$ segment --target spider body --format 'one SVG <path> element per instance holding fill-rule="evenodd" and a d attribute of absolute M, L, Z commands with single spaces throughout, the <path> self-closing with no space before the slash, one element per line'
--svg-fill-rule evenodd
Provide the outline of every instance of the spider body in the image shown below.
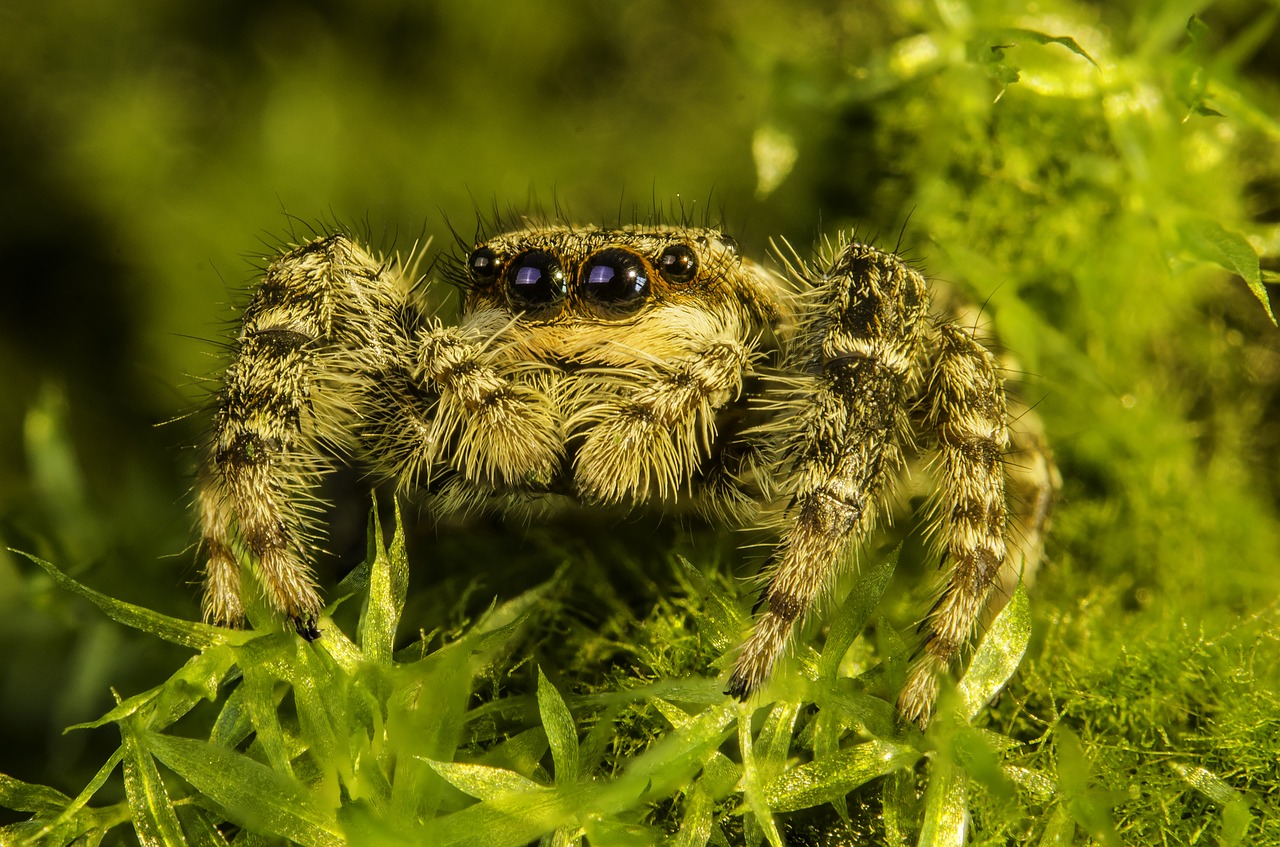
<path fill-rule="evenodd" d="M 778 534 L 758 615 L 728 682 L 728 692 L 744 699 L 763 685 L 801 618 L 811 610 L 853 548 L 882 519 L 908 455 L 932 455 L 938 545 L 948 565 L 947 582 L 921 625 L 922 643 L 898 702 L 904 719 L 928 722 L 940 673 L 966 644 L 996 582 L 1017 563 L 1033 564 L 1056 481 L 1047 452 L 1034 436 L 1021 445 L 1034 472 L 1012 473 L 1018 501 L 1034 505 L 1011 515 L 1006 506 L 1008 411 L 998 361 L 965 327 L 930 312 L 930 290 L 923 277 L 896 255 L 844 240 L 818 268 L 788 261 L 785 276 L 740 256 L 733 242 L 714 229 L 530 227 L 484 240 L 452 272 L 464 290 L 458 323 L 445 325 L 425 312 L 404 269 L 376 259 L 342 234 L 318 239 L 277 256 L 247 307 L 222 388 L 197 492 L 206 561 L 204 615 L 221 624 L 241 623 L 240 557 L 253 562 L 268 604 L 311 638 L 322 605 L 309 565 L 318 536 L 314 486 L 334 457 L 355 461 L 406 489 L 424 490 L 436 512 L 490 511 L 536 515 L 569 504 L 692 510 L 737 523 L 767 522 Z"/>

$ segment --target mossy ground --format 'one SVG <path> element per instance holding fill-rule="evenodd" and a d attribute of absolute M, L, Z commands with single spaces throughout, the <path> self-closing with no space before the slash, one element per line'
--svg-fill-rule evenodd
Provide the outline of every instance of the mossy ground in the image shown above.
<path fill-rule="evenodd" d="M 120 8 L 71 1 L 10 7 L 0 28 L 0 94 L 10 106 L 0 140 L 12 176 L 0 240 L 7 276 L 0 351 L 9 405 L 0 415 L 0 533 L 16 553 L 0 559 L 0 772 L 1 840 L 11 843 L 475 843 L 709 844 L 958 843 L 991 844 L 1280 844 L 1280 341 L 1266 299 L 1280 249 L 1280 11 L 1258 3 L 1039 3 L 806 4 L 514 4 L 482 19 L 462 5 L 266 3 L 232 10 L 142 2 Z M 469 232 L 476 207 L 523 205 L 531 187 L 576 220 L 627 220 L 656 206 L 702 215 L 707 193 L 753 255 L 778 233 L 799 247 L 842 228 L 898 244 L 930 274 L 965 289 L 1026 372 L 1011 376 L 1043 418 L 1066 480 L 1044 570 L 992 629 L 925 734 L 895 726 L 889 705 L 932 572 L 909 528 L 873 544 L 765 697 L 746 710 L 725 699 L 716 679 L 749 614 L 753 557 L 730 532 L 649 524 L 438 527 L 406 511 L 407 553 L 396 541 L 387 504 L 365 563 L 327 593 L 337 606 L 324 638 L 310 646 L 272 627 L 234 633 L 194 624 L 194 566 L 182 499 L 199 421 L 180 417 L 197 399 L 170 386 L 215 366 L 216 312 L 249 275 L 232 257 L 305 221 L 354 218 L 377 245 L 405 248 L 423 233 Z M 369 501 L 338 501 L 335 549 L 360 548 Z"/>

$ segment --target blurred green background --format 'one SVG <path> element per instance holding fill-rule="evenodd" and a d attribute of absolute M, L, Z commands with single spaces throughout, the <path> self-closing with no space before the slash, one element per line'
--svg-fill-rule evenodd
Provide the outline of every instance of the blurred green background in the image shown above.
<path fill-rule="evenodd" d="M 1242 237 L 1272 270 L 1280 253 L 1280 161 L 1275 124 L 1280 57 L 1276 3 L 1046 2 L 1031 14 L 1018 3 L 673 1 L 516 3 L 276 2 L 173 3 L 9 0 L 0 10 L 0 217 L 0 538 L 115 596 L 188 618 L 198 611 L 187 496 L 206 376 L 216 371 L 239 295 L 275 244 L 341 222 L 383 249 L 405 249 L 428 236 L 452 249 L 450 226 L 469 239 L 479 216 L 544 211 L 575 221 L 625 222 L 658 209 L 719 221 L 755 256 L 781 235 L 804 252 L 821 235 L 852 227 L 890 247 L 899 240 L 926 269 L 986 300 L 996 329 L 1023 359 L 1068 481 L 1050 575 L 1036 607 L 1043 620 L 1079 622 L 1101 608 L 1147 621 L 1133 630 L 1156 640 L 1179 619 L 1223 630 L 1237 620 L 1265 620 L 1256 640 L 1274 657 L 1280 454 L 1280 344 L 1259 303 L 1230 268 Z M 111 686 L 125 695 L 161 681 L 186 654 L 122 630 L 54 588 L 25 561 L 0 552 L 0 772 L 75 792 L 115 745 L 115 738 L 60 730 L 109 709 Z M 1080 636 L 1078 662 L 1107 649 Z M 1186 24 L 1196 13 L 1205 31 L 1198 39 Z M 1275 686 L 1272 671 L 1251 685 Z"/>

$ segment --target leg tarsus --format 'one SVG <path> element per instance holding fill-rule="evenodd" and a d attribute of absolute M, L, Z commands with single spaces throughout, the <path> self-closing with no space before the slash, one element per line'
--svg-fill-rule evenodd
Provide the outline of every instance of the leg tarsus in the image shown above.
<path fill-rule="evenodd" d="M 317 616 L 308 614 L 308 615 L 292 618 L 292 624 L 295 630 L 302 638 L 308 642 L 314 642 L 318 640 L 322 637 L 322 632 L 318 626 L 318 620 Z"/>

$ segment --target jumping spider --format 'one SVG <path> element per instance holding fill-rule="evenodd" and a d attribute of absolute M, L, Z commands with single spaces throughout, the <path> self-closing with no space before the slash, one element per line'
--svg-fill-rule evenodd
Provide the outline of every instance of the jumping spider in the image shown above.
<path fill-rule="evenodd" d="M 740 256 L 733 241 L 715 229 L 651 226 L 614 229 L 531 226 L 482 240 L 451 271 L 463 290 L 460 319 L 450 326 L 427 314 L 405 267 L 376 258 L 343 235 L 324 236 L 277 256 L 248 304 L 218 402 L 198 491 L 205 564 L 205 618 L 230 626 L 243 622 L 240 558 L 252 562 L 267 603 L 312 639 L 322 605 L 309 564 L 318 536 L 314 487 L 334 457 L 354 460 L 404 489 L 423 489 L 436 513 L 487 511 L 535 515 L 569 504 L 695 510 L 722 520 L 770 524 L 778 537 L 755 625 L 739 651 L 726 692 L 745 699 L 765 683 L 793 633 L 860 539 L 883 517 L 909 457 L 931 456 L 935 541 L 949 572 L 935 604 L 920 624 L 921 643 L 897 703 L 903 719 L 926 724 L 936 697 L 938 676 L 967 644 L 997 582 L 1034 563 L 1056 483 L 1055 470 L 1033 424 L 1013 446 L 1000 364 L 955 315 L 936 315 L 925 279 L 895 254 L 842 238 L 814 268 L 790 255 L 775 271 Z"/>

